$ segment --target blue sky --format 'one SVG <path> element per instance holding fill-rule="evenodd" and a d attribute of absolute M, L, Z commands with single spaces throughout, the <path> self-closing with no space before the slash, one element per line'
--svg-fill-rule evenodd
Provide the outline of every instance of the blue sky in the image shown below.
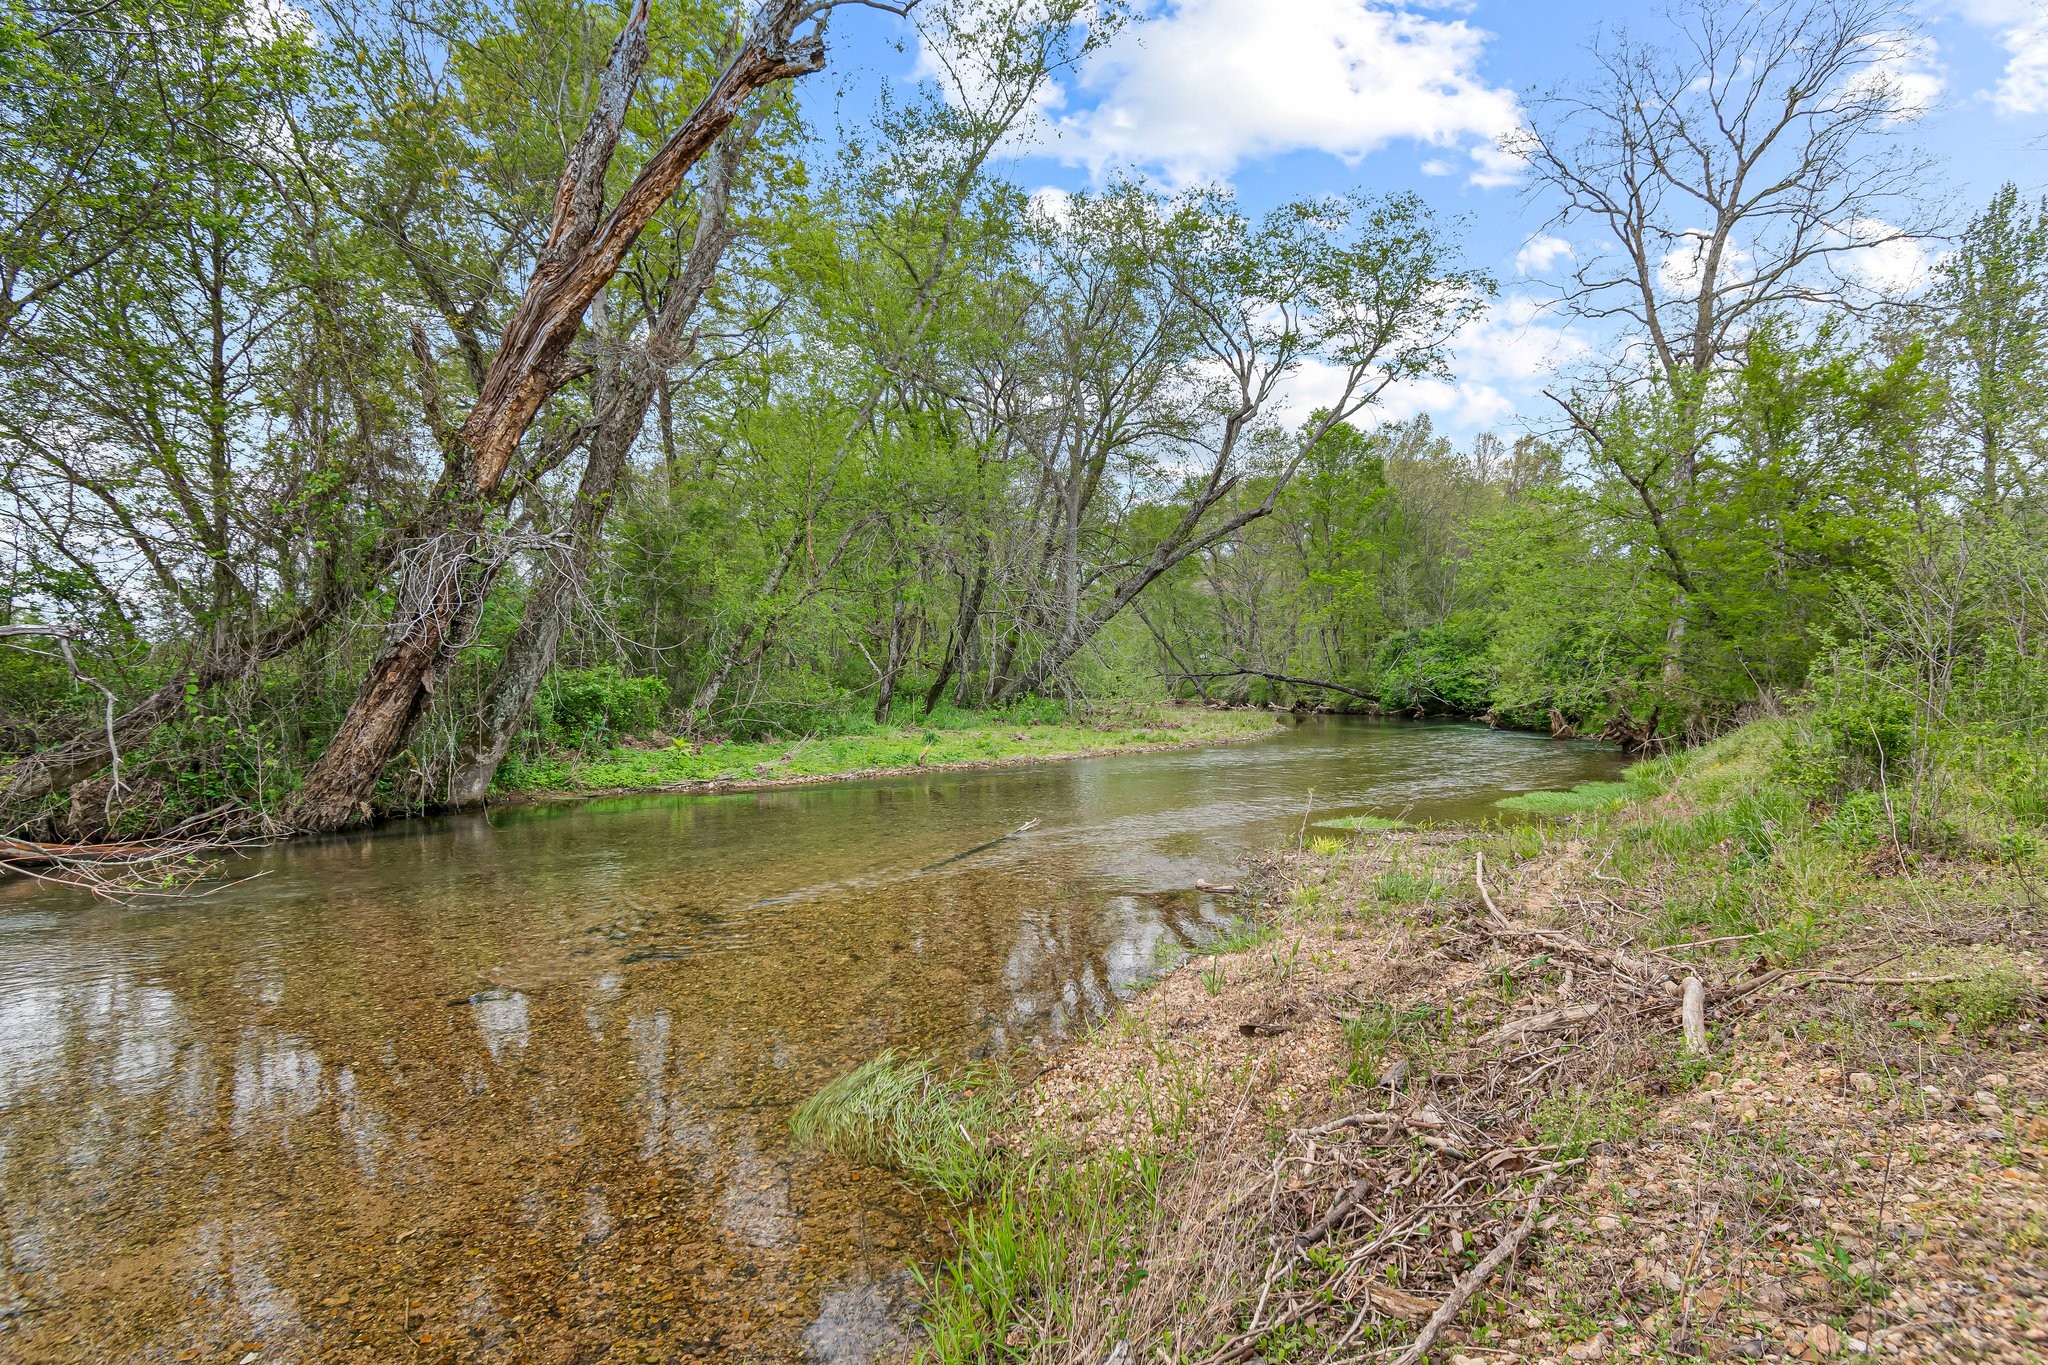
<path fill-rule="evenodd" d="M 1537 413 L 1548 368 L 1587 344 L 1544 307 L 1540 281 L 1560 249 L 1539 235 L 1549 209 L 1491 149 L 1498 133 L 1517 124 L 1528 93 L 1587 72 L 1586 45 L 1600 27 L 1624 22 L 1648 37 L 1663 27 L 1649 6 L 1605 3 L 1376 3 L 1372 0 L 1140 0 L 1147 13 L 1060 91 L 1050 112 L 1057 129 L 1003 171 L 1026 189 L 1076 190 L 1120 169 L 1134 169 L 1163 184 L 1226 181 L 1253 210 L 1298 195 L 1350 189 L 1418 191 L 1441 213 L 1462 216 L 1468 256 L 1497 275 L 1503 291 L 1492 312 L 1460 340 L 1454 384 L 1423 384 L 1391 396 L 1382 417 L 1427 411 L 1452 435 L 1518 431 L 1517 413 Z M 2007 179 L 2033 194 L 2048 191 L 2048 0 L 1931 0 L 1908 10 L 1921 42 L 1896 54 L 1891 73 L 1927 102 L 1927 111 L 1901 133 L 1933 154 L 1938 168 L 1930 193 L 1946 216 L 1964 217 Z M 877 82 L 915 80 L 916 44 L 906 25 L 871 10 L 841 10 L 827 74 L 804 92 L 822 122 L 836 99 L 849 115 L 866 103 Z M 1902 280 L 1922 271 L 1942 250 L 1938 241 L 1892 253 L 1881 266 Z"/>

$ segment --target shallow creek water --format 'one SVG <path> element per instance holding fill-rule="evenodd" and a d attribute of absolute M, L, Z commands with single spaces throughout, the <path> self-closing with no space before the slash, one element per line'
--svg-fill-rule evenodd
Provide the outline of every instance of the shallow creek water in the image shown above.
<path fill-rule="evenodd" d="M 940 1254 L 944 1212 L 881 1174 L 789 1146 L 789 1113 L 820 1084 L 887 1046 L 957 1058 L 1046 1046 L 1108 1008 L 1175 945 L 1196 944 L 1229 913 L 1193 883 L 1232 877 L 1247 854 L 1293 836 L 1312 788 L 1318 814 L 1360 811 L 1435 820 L 1482 816 L 1500 794 L 1613 776 L 1620 756 L 1598 747 L 1468 726 L 1317 719 L 1246 745 L 705 797 L 645 797 L 397 824 L 367 835 L 280 846 L 240 870 L 261 875 L 201 900 L 122 907 L 9 881 L 0 894 L 0 1358 L 25 1361 L 600 1361 L 868 1359 L 909 1330 L 909 1264 Z M 956 858 L 1034 818 L 1035 830 Z"/>

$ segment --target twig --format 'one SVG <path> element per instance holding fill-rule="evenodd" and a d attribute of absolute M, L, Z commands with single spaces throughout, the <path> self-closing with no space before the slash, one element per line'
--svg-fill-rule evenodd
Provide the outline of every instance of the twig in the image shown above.
<path fill-rule="evenodd" d="M 1544 1177 L 1531 1197 L 1524 1219 L 1512 1230 L 1469 1272 L 1458 1281 L 1452 1292 L 1424 1326 L 1415 1341 L 1394 1361 L 1392 1365 L 1417 1365 L 1434 1346 L 1437 1339 L 1473 1295 L 1500 1266 L 1516 1254 L 1535 1229 L 1541 1199 L 1556 1178 L 1554 1174 Z"/>

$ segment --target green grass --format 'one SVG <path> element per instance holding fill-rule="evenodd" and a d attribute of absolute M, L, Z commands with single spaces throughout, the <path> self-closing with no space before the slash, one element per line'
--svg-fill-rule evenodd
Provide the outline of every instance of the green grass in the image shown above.
<path fill-rule="evenodd" d="M 979 725 L 943 728 L 912 726 L 877 727 L 870 732 L 756 742 L 713 742 L 696 745 L 682 739 L 662 747 L 613 747 L 591 755 L 567 753 L 509 762 L 500 770 L 500 792 L 579 792 L 663 787 L 714 781 L 755 781 L 854 774 L 879 769 L 911 769 L 1078 756 L 1112 750 L 1174 744 L 1225 742 L 1259 737 L 1275 731 L 1272 717 L 1257 713 L 1154 707 L 1099 717 L 1095 723 L 1028 724 L 981 715 Z"/>
<path fill-rule="evenodd" d="M 1566 791 L 1534 791 L 1504 798 L 1495 803 L 1497 808 L 1521 813 L 1554 816 L 1578 815 L 1616 808 L 1628 801 L 1637 792 L 1629 782 L 1583 782 Z"/>
<path fill-rule="evenodd" d="M 1408 822 L 1402 820 L 1370 815 L 1354 815 L 1315 821 L 1310 828 L 1343 830 L 1354 832 L 1381 832 L 1409 828 Z"/>
<path fill-rule="evenodd" d="M 916 1359 L 936 1365 L 975 1365 L 1014 1357 L 1012 1334 L 1060 1314 L 1077 1265 L 1088 1267 L 1090 1283 L 1132 1284 L 1145 1273 L 1138 1263 L 1145 1228 L 1160 1198 L 1162 1159 L 1148 1152 L 1125 1150 L 1089 1157 L 1040 1145 L 1022 1152 L 994 1140 L 1000 1087 L 987 1074 L 943 1080 L 929 1063 L 885 1052 L 823 1088 L 792 1119 L 798 1142 L 885 1166 L 917 1185 L 943 1193 L 962 1206 L 952 1255 L 927 1274 L 914 1266 L 924 1303 L 923 1337 Z M 1186 1136 L 1168 1112 L 1193 1102 L 1179 1092 L 1190 1078 L 1175 1073 L 1141 1085 L 1159 1109 L 1153 1127 L 1169 1144 Z"/>
<path fill-rule="evenodd" d="M 964 1204 L 990 1185 L 995 1169 L 986 1135 L 998 1092 L 992 1076 L 982 1075 L 942 1080 L 928 1061 L 899 1059 L 892 1051 L 886 1051 L 827 1085 L 802 1106 L 791 1119 L 792 1134 L 800 1144 L 886 1167 Z"/>

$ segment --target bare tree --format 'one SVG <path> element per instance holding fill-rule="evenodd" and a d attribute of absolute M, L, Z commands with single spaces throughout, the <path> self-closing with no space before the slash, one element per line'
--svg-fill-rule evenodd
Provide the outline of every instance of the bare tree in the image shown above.
<path fill-rule="evenodd" d="M 1591 46 L 1596 73 L 1582 86 L 1548 91 L 1533 102 L 1531 126 L 1507 142 L 1533 173 L 1532 191 L 1557 204 L 1548 227 L 1570 234 L 1575 261 L 1563 286 L 1563 305 L 1580 319 L 1622 328 L 1640 352 L 1623 354 L 1620 368 L 1647 359 L 1654 404 L 1664 407 L 1655 440 L 1638 440 L 1640 422 L 1613 420 L 1629 386 L 1597 382 L 1591 392 L 1552 394 L 1590 450 L 1632 486 L 1681 601 L 1667 637 L 1666 681 L 1677 682 L 1688 596 L 1695 590 L 1672 525 L 1697 480 L 1702 449 L 1711 434 L 1704 416 L 1712 380 L 1734 357 L 1755 321 L 1803 304 L 1855 307 L 1874 295 L 1856 268 L 1870 250 L 1926 235 L 1925 210 L 1915 204 L 1929 161 L 1896 137 L 1921 110 L 1911 71 L 1921 45 L 1902 8 L 1886 0 L 1688 0 L 1665 12 L 1672 34 L 1664 43 L 1639 41 L 1625 30 L 1603 35 Z"/>
<path fill-rule="evenodd" d="M 1899 69 L 1918 49 L 1901 10 L 1883 0 L 1778 0 L 1763 4 L 1696 0 L 1668 13 L 1674 32 L 1666 45 L 1639 42 L 1623 30 L 1593 43 L 1594 79 L 1578 89 L 1552 91 L 1535 100 L 1531 126 L 1508 141 L 1534 172 L 1534 189 L 1558 204 L 1548 227 L 1579 233 L 1564 303 L 1581 318 L 1623 323 L 1646 344 L 1656 370 L 1676 393 L 1732 357 L 1755 315 L 1802 303 L 1850 304 L 1869 294 L 1855 268 L 1859 254 L 1926 235 L 1925 212 L 1914 203 L 1929 166 L 1926 157 L 1894 136 L 1918 113 L 1913 88 Z"/>

